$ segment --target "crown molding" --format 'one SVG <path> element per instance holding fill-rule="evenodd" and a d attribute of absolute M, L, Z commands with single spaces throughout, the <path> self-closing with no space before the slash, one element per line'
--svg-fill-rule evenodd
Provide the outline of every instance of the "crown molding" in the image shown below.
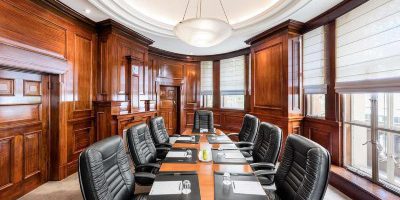
<path fill-rule="evenodd" d="M 153 55 L 165 58 L 170 59 L 181 61 L 190 62 L 211 61 L 226 59 L 235 57 L 248 54 L 250 53 L 250 49 L 249 47 L 230 52 L 221 54 L 209 55 L 204 55 L 198 56 L 181 54 L 168 51 L 160 49 L 153 47 L 150 46 L 148 51 L 150 55 Z"/>
<path fill-rule="evenodd" d="M 302 28 L 304 24 L 304 23 L 294 20 L 288 19 L 290 20 L 288 20 L 273 27 L 251 38 L 245 41 L 246 44 L 251 45 L 268 37 L 275 34 L 276 33 L 284 30 L 288 30 L 289 32 L 296 33 L 300 33 L 300 31 Z"/>

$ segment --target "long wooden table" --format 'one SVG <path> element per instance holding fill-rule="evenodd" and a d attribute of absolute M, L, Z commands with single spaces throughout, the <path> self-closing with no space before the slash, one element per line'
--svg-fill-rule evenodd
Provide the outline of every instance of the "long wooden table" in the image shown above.
<path fill-rule="evenodd" d="M 221 171 L 233 172 L 238 173 L 253 172 L 249 164 L 213 164 L 213 162 L 203 162 L 199 161 L 195 164 L 173 163 L 163 163 L 161 166 L 160 171 L 196 171 L 198 174 L 200 188 L 201 200 L 214 200 L 214 172 Z M 200 134 L 200 140 L 198 144 L 179 143 L 175 143 L 172 148 L 195 148 L 199 150 L 205 148 L 218 148 L 220 144 L 209 144 L 207 138 L 207 134 Z M 192 131 L 188 128 L 182 135 L 192 135 Z M 217 129 L 216 132 L 217 135 L 223 135 L 224 133 Z"/>

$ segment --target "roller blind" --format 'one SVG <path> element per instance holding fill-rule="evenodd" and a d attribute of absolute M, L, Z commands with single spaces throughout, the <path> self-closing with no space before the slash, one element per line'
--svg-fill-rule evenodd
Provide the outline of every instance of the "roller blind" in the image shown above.
<path fill-rule="evenodd" d="M 201 64 L 201 94 L 205 95 L 214 93 L 213 92 L 213 62 L 211 61 L 202 61 Z"/>
<path fill-rule="evenodd" d="M 311 31 L 304 34 L 303 37 L 303 81 L 305 93 L 326 93 L 325 70 L 325 60 L 326 62 L 325 53 L 325 35 L 324 26 L 315 29 Z"/>
<path fill-rule="evenodd" d="M 336 90 L 343 93 L 348 92 L 379 91 L 383 92 L 388 91 L 400 91 L 400 0 L 371 0 L 337 19 L 336 24 L 336 67 Z"/>
<path fill-rule="evenodd" d="M 244 56 L 240 56 L 238 57 L 231 58 L 229 59 L 225 59 L 220 61 L 220 89 L 221 95 L 244 95 L 245 93 L 245 61 Z"/>

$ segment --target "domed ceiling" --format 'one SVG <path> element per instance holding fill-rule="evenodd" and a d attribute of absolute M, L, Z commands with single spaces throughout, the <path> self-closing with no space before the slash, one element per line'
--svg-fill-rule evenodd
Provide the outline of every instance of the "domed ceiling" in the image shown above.
<path fill-rule="evenodd" d="M 196 17 L 200 13 L 199 4 L 199 0 L 90 0 L 60 0 L 65 4 L 95 21 L 100 21 L 109 18 L 113 19 L 138 32 L 154 40 L 153 46 L 165 50 L 177 53 L 199 55 L 206 55 L 224 53 L 240 49 L 248 46 L 243 42 L 249 38 L 288 19 L 292 19 L 304 22 L 309 20 L 341 2 L 341 0 L 220 0 L 223 6 L 230 24 L 233 28 L 233 32 L 232 36 L 223 42 L 215 46 L 206 48 L 193 47 L 183 42 L 176 37 L 173 32 L 174 26 L 181 21 L 184 15 L 187 4 L 188 6 L 187 13 L 185 19 Z M 201 0 L 201 16 L 206 17 L 217 18 L 226 21 L 226 19 L 219 0 Z M 92 10 L 90 13 L 84 12 L 88 9 Z"/>

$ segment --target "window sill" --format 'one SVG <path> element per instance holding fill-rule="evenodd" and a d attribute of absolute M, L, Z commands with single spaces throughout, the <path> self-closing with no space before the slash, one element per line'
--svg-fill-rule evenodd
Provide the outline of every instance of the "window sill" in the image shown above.
<path fill-rule="evenodd" d="M 378 185 L 373 183 L 370 181 L 364 178 L 349 171 L 344 168 L 333 165 L 331 167 L 330 179 L 329 182 L 332 186 L 336 188 L 348 196 L 353 199 L 399 199 L 399 197 L 393 193 Z"/>

